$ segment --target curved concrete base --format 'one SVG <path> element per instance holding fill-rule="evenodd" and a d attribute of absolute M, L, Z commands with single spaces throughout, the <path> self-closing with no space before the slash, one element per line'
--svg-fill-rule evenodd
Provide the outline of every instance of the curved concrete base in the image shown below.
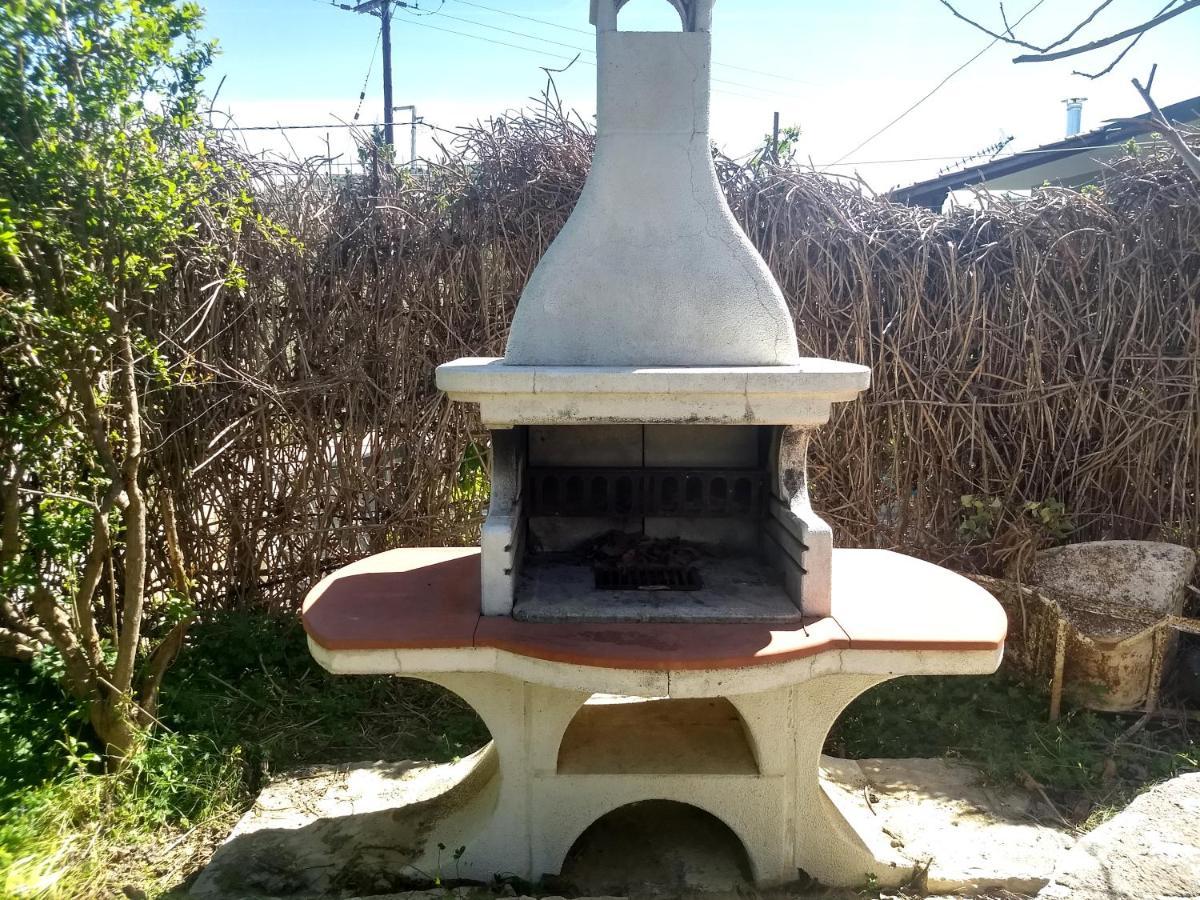
<path fill-rule="evenodd" d="M 501 872 L 532 880 L 558 872 L 573 844 L 594 821 L 627 804 L 653 799 L 682 802 L 710 813 L 730 828 L 746 849 L 756 884 L 765 887 L 793 882 L 803 873 L 833 886 L 856 886 L 870 879 L 882 886 L 897 886 L 912 877 L 913 863 L 895 851 L 879 823 L 847 801 L 843 792 L 829 792 L 818 777 L 825 735 L 847 704 L 859 694 L 899 672 L 873 674 L 833 672 L 762 690 L 732 693 L 727 698 L 741 717 L 758 772 L 662 771 L 633 773 L 587 772 L 587 762 L 574 764 L 570 773 L 559 772 L 559 746 L 569 725 L 592 691 L 542 683 L 493 671 L 404 673 L 440 684 L 460 696 L 478 712 L 494 738 L 474 766 L 476 793 L 455 800 L 455 813 L 432 829 L 423 850 L 409 864 L 426 872 L 459 846 L 465 848 L 454 867 L 464 877 L 486 880 Z M 990 672 L 999 661 L 999 653 L 957 656 L 962 671 Z M 684 690 L 687 696 L 722 696 L 720 672 L 705 673 L 708 690 Z M 919 654 L 887 653 L 902 669 L 920 669 Z M 631 729 L 625 740 L 635 743 L 647 737 Z M 582 684 L 580 668 L 541 663 L 556 668 L 570 668 Z M 481 771 L 496 764 L 492 777 L 479 778 Z"/>
<path fill-rule="evenodd" d="M 899 885 L 911 875 L 911 867 L 892 851 L 882 831 L 855 828 L 817 779 L 821 745 L 834 720 L 855 695 L 886 679 L 874 676 L 826 676 L 795 686 L 729 698 L 743 718 L 759 767 L 757 774 L 728 773 L 558 774 L 557 765 L 560 738 L 589 694 L 532 684 L 492 674 L 443 673 L 426 677 L 460 695 L 477 710 L 491 731 L 500 759 L 500 784 L 495 811 L 467 847 L 460 864 L 474 877 L 487 878 L 502 870 L 532 879 L 559 871 L 573 843 L 600 817 L 628 804 L 652 798 L 690 804 L 715 816 L 733 830 L 747 851 L 757 885 L 768 886 L 795 881 L 801 870 L 829 885 L 857 885 L 872 875 L 883 885 Z"/>

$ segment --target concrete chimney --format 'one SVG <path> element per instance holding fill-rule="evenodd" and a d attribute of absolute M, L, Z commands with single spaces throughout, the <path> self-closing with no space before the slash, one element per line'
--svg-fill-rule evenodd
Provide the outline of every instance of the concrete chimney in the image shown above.
<path fill-rule="evenodd" d="M 627 32 L 617 28 L 618 13 L 628 0 L 594 0 L 592 21 L 597 27 L 597 132 L 592 167 L 578 204 L 530 277 L 519 302 L 508 339 L 504 363 L 513 366 L 767 366 L 797 365 L 800 358 L 793 320 L 777 282 L 728 207 L 716 176 L 709 137 L 712 0 L 668 0 L 680 14 L 681 32 Z"/>
<path fill-rule="evenodd" d="M 1067 116 L 1066 127 L 1066 137 L 1071 137 L 1077 135 L 1081 132 L 1083 103 L 1087 98 L 1076 97 L 1078 98 L 1069 98 L 1065 100 Z"/>

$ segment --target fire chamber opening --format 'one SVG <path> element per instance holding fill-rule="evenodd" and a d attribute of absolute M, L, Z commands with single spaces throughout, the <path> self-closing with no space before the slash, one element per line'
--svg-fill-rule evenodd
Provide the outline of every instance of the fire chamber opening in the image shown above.
<path fill-rule="evenodd" d="M 711 814 L 685 803 L 661 800 L 646 800 L 625 805 L 599 818 L 581 834 L 566 856 L 561 873 L 563 880 L 586 894 L 627 896 L 651 890 L 673 896 L 697 890 L 729 892 L 750 888 L 753 873 L 745 847 L 731 828 Z"/>

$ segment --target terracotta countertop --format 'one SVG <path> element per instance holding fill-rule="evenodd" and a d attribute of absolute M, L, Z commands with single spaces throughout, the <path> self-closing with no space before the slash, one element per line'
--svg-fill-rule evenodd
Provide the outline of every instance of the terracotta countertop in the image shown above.
<path fill-rule="evenodd" d="M 303 607 L 303 624 L 312 641 L 330 651 L 489 647 L 548 661 L 609 668 L 649 670 L 727 669 L 787 661 L 831 650 L 855 649 L 948 652 L 1000 649 L 1008 626 L 1003 611 L 991 595 L 961 575 L 920 560 L 881 550 L 835 550 L 833 554 L 833 615 L 786 627 L 746 623 L 533 623 L 480 615 L 479 548 L 407 548 L 388 551 L 360 560 L 326 577 L 308 594 Z"/>

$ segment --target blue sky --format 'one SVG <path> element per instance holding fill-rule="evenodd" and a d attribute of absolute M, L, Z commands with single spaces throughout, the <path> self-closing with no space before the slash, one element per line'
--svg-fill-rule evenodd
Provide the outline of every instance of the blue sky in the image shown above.
<path fill-rule="evenodd" d="M 991 41 L 956 19 L 936 0 L 718 0 L 714 10 L 713 137 L 729 154 L 748 153 L 769 129 L 773 112 L 802 129 L 800 156 L 826 168 L 884 125 Z M 1145 111 L 1129 80 L 1159 63 L 1155 97 L 1163 105 L 1200 94 L 1200 16 L 1197 9 L 1148 34 L 1116 70 L 1097 82 L 1071 75 L 1072 68 L 1101 68 L 1112 59 L 1112 50 L 1049 64 L 1013 65 L 1014 48 L 998 44 L 962 71 L 917 110 L 830 171 L 860 174 L 877 190 L 932 176 L 941 166 L 1012 134 L 1011 150 L 1034 146 L 1063 136 L 1063 98 L 1085 95 L 1084 129 L 1096 128 L 1102 120 Z M 425 121 L 445 129 L 527 104 L 546 84 L 542 67 L 559 67 L 594 44 L 588 26 L 588 0 L 420 0 L 420 10 L 395 12 L 393 59 L 396 104 L 414 104 Z M 218 104 L 241 126 L 351 121 L 377 41 L 378 19 L 337 9 L 326 0 L 208 0 L 206 29 L 222 48 L 209 75 L 210 90 L 224 77 Z M 1055 38 L 1096 5 L 1090 0 L 1042 0 L 1017 33 L 1036 44 Z M 594 112 L 595 71 L 586 52 L 571 70 L 555 77 L 564 102 L 588 119 Z M 325 153 L 326 131 L 243 134 L 251 149 L 302 155 Z M 1163 0 L 1116 0 L 1079 39 L 1096 38 L 1152 17 Z M 633 0 L 622 14 L 621 27 L 632 30 L 679 27 L 666 0 Z M 359 121 L 378 122 L 382 107 L 379 61 L 375 59 Z M 960 10 L 1000 27 L 996 0 L 960 0 Z M 332 152 L 354 158 L 345 129 L 329 129 Z M 1009 0 L 1005 10 L 1015 20 L 1038 0 Z M 432 129 L 420 129 L 419 155 L 435 154 Z M 396 141 L 406 148 L 408 129 L 400 128 Z"/>

